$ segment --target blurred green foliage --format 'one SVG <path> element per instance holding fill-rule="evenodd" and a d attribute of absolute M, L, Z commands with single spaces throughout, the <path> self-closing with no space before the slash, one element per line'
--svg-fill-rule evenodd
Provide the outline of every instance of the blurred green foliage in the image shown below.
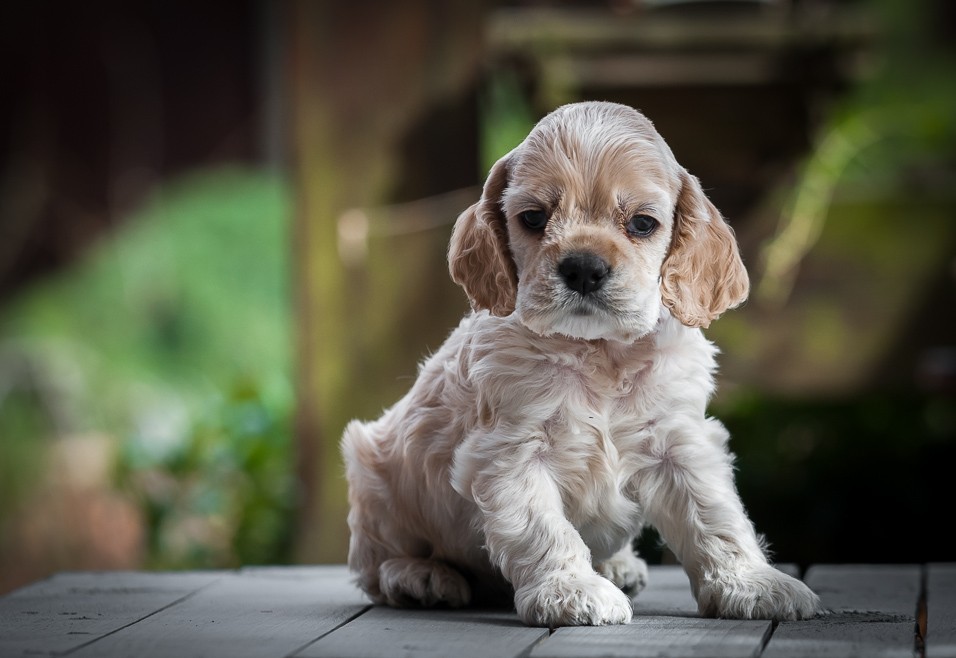
<path fill-rule="evenodd" d="M 37 437 L 48 435 L 50 431 L 49 422 L 37 403 L 36 396 L 30 391 L 9 390 L 0 406 L 0 521 L 6 510 L 16 504 L 37 480 L 42 467 L 42 452 L 39 448 Z"/>
<path fill-rule="evenodd" d="M 951 181 L 948 174 L 956 165 L 956 85 L 951 84 L 956 72 L 956 51 L 935 24 L 933 4 L 900 0 L 878 0 L 872 4 L 882 26 L 879 42 L 869 56 L 871 72 L 829 108 L 802 166 L 778 235 L 764 247 L 765 274 L 756 287 L 756 297 L 780 303 L 792 290 L 798 264 L 816 244 L 839 189 L 852 187 L 874 197 L 910 202 L 923 196 L 944 194 L 951 204 Z M 861 242 L 865 249 L 872 245 L 868 239 Z"/>
<path fill-rule="evenodd" d="M 154 566 L 232 566 L 243 563 L 280 562 L 287 559 L 293 491 L 290 426 L 293 396 L 290 380 L 291 329 L 289 279 L 290 195 L 282 178 L 259 171 L 226 167 L 185 176 L 160 188 L 143 208 L 88 252 L 80 262 L 30 288 L 4 309 L 0 333 L 0 371 L 6 384 L 0 403 L 0 474 L 3 498 L 0 519 L 34 487 L 49 440 L 90 432 L 106 434 L 118 444 L 117 485 L 138 501 L 147 521 L 148 563 Z"/>
<path fill-rule="evenodd" d="M 290 203 L 283 181 L 273 176 L 229 168 L 192 175 L 164 186 L 143 209 L 87 253 L 80 264 L 28 290 L 19 300 L 5 309 L 3 332 L 35 340 L 52 340 L 64 346 L 78 362 L 88 359 L 109 371 L 109 381 L 125 383 L 128 378 L 152 380 L 197 391 L 211 391 L 220 387 L 223 381 L 240 374 L 266 378 L 282 373 L 289 359 L 288 276 L 287 232 Z"/>
<path fill-rule="evenodd" d="M 124 443 L 117 481 L 125 491 L 133 492 L 146 515 L 149 542 L 148 567 L 159 568 L 236 567 L 248 564 L 288 563 L 291 549 L 291 516 L 295 494 L 294 471 L 291 465 L 292 443 L 288 409 L 270 409 L 253 382 L 238 382 L 228 397 L 205 417 L 196 419 L 183 439 L 159 454 L 145 436 L 135 435 Z"/>
<path fill-rule="evenodd" d="M 508 69 L 502 69 L 492 76 L 487 85 L 481 98 L 480 149 L 479 153 L 481 169 L 479 175 L 482 180 L 498 159 L 505 155 L 522 142 L 538 120 L 521 87 L 516 73 Z"/>

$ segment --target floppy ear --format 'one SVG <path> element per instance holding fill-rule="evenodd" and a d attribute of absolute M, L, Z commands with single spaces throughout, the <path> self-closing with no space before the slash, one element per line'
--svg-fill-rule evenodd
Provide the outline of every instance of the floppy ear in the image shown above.
<path fill-rule="evenodd" d="M 749 278 L 740 256 L 733 230 L 723 219 L 717 209 L 705 195 L 696 177 L 681 171 L 682 186 L 675 211 L 675 223 L 670 250 L 662 265 L 661 280 L 662 299 L 675 317 L 685 325 L 693 327 L 706 327 L 723 312 L 742 303 L 749 293 Z"/>
<path fill-rule="evenodd" d="M 516 301 L 517 273 L 508 244 L 507 222 L 500 205 L 501 196 L 508 182 L 513 151 L 497 161 L 491 170 L 485 183 L 480 200 L 461 213 L 457 219 L 451 237 L 448 256 L 451 278 L 465 290 L 473 309 L 490 311 L 493 315 L 506 316 L 514 311 Z"/>

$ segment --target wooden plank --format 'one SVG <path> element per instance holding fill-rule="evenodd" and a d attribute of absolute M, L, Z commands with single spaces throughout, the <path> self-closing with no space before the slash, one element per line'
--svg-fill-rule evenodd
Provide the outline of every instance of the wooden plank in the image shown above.
<path fill-rule="evenodd" d="M 829 614 L 821 618 L 796 622 L 781 622 L 773 634 L 763 654 L 763 658 L 810 658 L 858 656 L 913 658 L 915 650 L 916 611 L 920 592 L 921 571 L 918 565 L 814 565 L 807 571 L 806 581 L 819 595 Z"/>
<path fill-rule="evenodd" d="M 527 655 L 528 648 L 548 636 L 548 629 L 525 626 L 512 611 L 479 609 L 442 610 L 395 609 L 384 607 L 375 607 L 345 626 L 338 629 L 296 654 L 297 658 L 317 658 L 331 656 L 337 658 L 393 658 L 400 656 L 447 658 L 466 658 L 471 657 L 500 658 Z"/>
<path fill-rule="evenodd" d="M 697 616 L 698 612 L 697 604 L 692 594 L 688 578 L 681 566 L 663 565 L 649 567 L 648 585 L 634 598 L 634 607 L 635 615 L 642 616 L 656 616 L 660 615 L 679 616 Z"/>
<path fill-rule="evenodd" d="M 927 622 L 925 644 L 925 658 L 956 658 L 956 563 L 932 563 L 927 566 L 927 584 L 926 588 Z"/>
<path fill-rule="evenodd" d="M 879 34 L 880 29 L 873 12 L 853 6 L 833 6 L 826 22 L 809 20 L 800 4 L 793 6 L 795 20 L 774 20 L 772 13 L 755 12 L 744 17 L 732 11 L 722 17 L 720 13 L 703 12 L 699 18 L 679 13 L 640 11 L 627 18 L 610 11 L 586 9 L 579 7 L 546 7 L 530 4 L 526 7 L 505 7 L 497 9 L 489 18 L 487 27 L 488 39 L 494 51 L 525 49 L 542 54 L 577 52 L 605 52 L 609 50 L 635 50 L 657 52 L 664 50 L 692 50 L 709 52 L 731 50 L 770 50 L 775 52 L 787 46 L 816 42 L 839 43 L 845 46 L 864 45 Z"/>
<path fill-rule="evenodd" d="M 806 581 L 819 595 L 828 609 L 844 612 L 876 612 L 900 616 L 914 621 L 921 587 L 921 567 L 917 565 L 861 565 L 814 565 L 808 570 Z"/>
<path fill-rule="evenodd" d="M 20 656 L 68 652 L 138 621 L 190 595 L 220 578 L 223 574 L 215 572 L 196 572 L 177 574 L 159 574 L 135 572 L 70 573 L 65 572 L 13 592 L 0 599 L 0 656 Z"/>
<path fill-rule="evenodd" d="M 626 626 L 561 628 L 549 636 L 547 630 L 525 626 L 511 610 L 399 610 L 369 606 L 366 598 L 351 583 L 346 567 L 337 566 L 257 567 L 235 572 L 145 573 L 136 572 L 64 573 L 0 598 L 0 657 L 57 654 L 111 658 L 117 656 L 244 656 L 316 658 L 320 656 L 455 656 L 529 656 L 536 658 L 567 656 L 732 656 L 871 657 L 914 656 L 916 617 L 923 571 L 915 565 L 824 565 L 810 568 L 806 578 L 832 612 L 821 619 L 780 623 L 774 632 L 769 622 L 699 619 L 685 574 L 676 566 L 652 566 L 648 588 L 636 598 L 634 622 Z M 926 658 L 956 657 L 956 563 L 928 565 L 926 572 L 927 627 Z M 781 569 L 793 574 L 797 570 L 786 564 Z"/>
<path fill-rule="evenodd" d="M 345 579 L 343 569 L 332 569 L 325 572 L 294 573 L 277 577 L 266 572 L 237 574 L 226 576 L 192 596 L 137 623 L 81 649 L 70 656 L 104 658 L 135 656 L 141 658 L 175 656 L 179 658 L 217 656 L 266 658 L 287 656 L 361 613 L 370 605 L 365 595 Z"/>
<path fill-rule="evenodd" d="M 320 2 L 299 0 L 262 3 L 280 14 L 281 34 L 283 92 L 288 95 L 288 178 L 294 198 L 292 253 L 296 335 L 295 429 L 298 475 L 297 515 L 294 559 L 301 562 L 345 560 L 348 551 L 347 500 L 340 462 L 339 439 L 347 421 L 381 410 L 380 402 L 397 400 L 409 383 L 395 378 L 415 371 L 423 343 L 429 336 L 440 341 L 463 309 L 461 294 L 447 274 L 447 231 L 430 231 L 411 241 L 405 236 L 395 251 L 392 239 L 373 240 L 367 257 L 353 250 L 351 257 L 340 252 L 339 221 L 349 209 L 375 207 L 393 200 L 400 165 L 408 156 L 403 143 L 412 137 L 421 118 L 467 90 L 478 73 L 484 46 L 481 28 L 489 3 L 406 0 L 399 2 Z M 429 183 L 411 183 L 404 193 L 420 190 Z M 427 301 L 419 292 L 424 284 L 431 290 Z M 370 58 L 367 43 L 374 43 L 377 56 Z"/>
<path fill-rule="evenodd" d="M 675 656 L 709 658 L 757 656 L 772 628 L 771 622 L 763 620 L 729 620 L 665 617 L 637 617 L 630 624 L 616 626 L 560 628 L 546 640 L 535 646 L 530 655 L 534 658 L 585 658 L 589 656 L 642 658 L 647 657 Z"/>
<path fill-rule="evenodd" d="M 912 658 L 915 654 L 915 635 L 914 622 L 885 621 L 879 615 L 836 613 L 826 618 L 794 622 L 782 622 L 775 631 L 762 655 L 763 658 L 844 658 L 852 656 L 863 658 Z"/>

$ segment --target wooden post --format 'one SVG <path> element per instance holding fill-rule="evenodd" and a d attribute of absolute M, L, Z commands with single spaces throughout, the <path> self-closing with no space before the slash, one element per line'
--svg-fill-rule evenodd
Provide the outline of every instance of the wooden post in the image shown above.
<path fill-rule="evenodd" d="M 425 0 L 396 3 L 359 1 L 346 3 L 301 0 L 282 5 L 282 31 L 285 36 L 284 61 L 290 89 L 289 146 L 296 203 L 294 242 L 297 351 L 297 460 L 300 500 L 294 561 L 301 562 L 344 562 L 348 544 L 346 491 L 338 444 L 344 425 L 362 409 L 363 379 L 375 373 L 357 373 L 363 350 L 362 327 L 355 324 L 368 310 L 363 290 L 368 271 L 346 268 L 338 251 L 338 220 L 347 210 L 388 203 L 389 182 L 396 167 L 395 154 L 406 128 L 430 103 L 461 90 L 476 72 L 481 40 L 481 3 L 447 3 Z M 402 271 L 391 271 L 394 279 L 401 279 Z"/>

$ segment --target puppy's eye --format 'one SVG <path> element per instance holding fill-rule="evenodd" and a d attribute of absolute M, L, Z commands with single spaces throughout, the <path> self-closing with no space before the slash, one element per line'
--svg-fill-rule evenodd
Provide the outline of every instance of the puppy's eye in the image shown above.
<path fill-rule="evenodd" d="M 529 229 L 537 231 L 544 229 L 548 221 L 548 216 L 545 211 L 538 209 L 533 210 L 528 210 L 519 214 L 519 218 L 525 226 Z"/>
<path fill-rule="evenodd" d="M 648 236 L 657 228 L 658 224 L 657 220 L 648 215 L 642 214 L 637 214 L 630 218 L 627 227 L 628 234 L 639 237 L 644 237 Z"/>

